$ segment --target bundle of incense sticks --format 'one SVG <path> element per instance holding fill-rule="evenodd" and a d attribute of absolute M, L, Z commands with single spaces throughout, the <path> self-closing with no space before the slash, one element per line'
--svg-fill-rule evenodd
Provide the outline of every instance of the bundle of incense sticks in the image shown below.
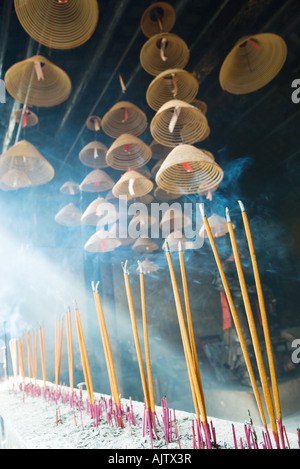
<path fill-rule="evenodd" d="M 16 339 L 11 339 L 9 342 L 9 346 L 11 358 L 13 373 L 13 375 L 15 383 L 17 382 L 18 374 L 18 360 L 17 347 L 17 343 Z"/>
<path fill-rule="evenodd" d="M 83 332 L 79 311 L 77 305 L 75 307 L 75 315 L 77 330 L 81 359 L 86 386 L 89 398 L 90 403 L 93 409 L 94 401 L 94 397 L 92 381 L 89 363 L 86 348 L 84 339 Z"/>
<path fill-rule="evenodd" d="M 44 327 L 41 327 L 39 330 L 40 345 L 41 357 L 42 372 L 44 387 L 45 390 L 47 385 L 46 368 L 46 364 L 45 345 L 45 340 Z"/>
<path fill-rule="evenodd" d="M 122 427 L 124 426 L 122 416 L 118 387 L 115 369 L 107 329 L 103 310 L 100 296 L 99 291 L 99 281 L 96 286 L 96 288 L 93 281 L 92 286 L 98 319 L 104 352 L 110 385 L 112 395 L 115 405 L 117 413 L 118 426 Z"/>
<path fill-rule="evenodd" d="M 152 430 L 153 428 L 153 420 L 151 417 L 151 410 L 149 389 L 145 372 L 140 343 L 137 325 L 134 306 L 133 301 L 129 279 L 127 267 L 127 261 L 122 265 L 124 276 L 125 286 L 128 304 L 131 322 L 134 339 L 138 362 L 142 386 L 143 389 L 145 406 L 146 406 L 145 413 L 146 423 L 148 423 L 151 441 L 152 446 L 153 444 L 152 440 L 153 436 Z"/>
<path fill-rule="evenodd" d="M 26 332 L 25 335 L 27 346 L 27 355 L 28 371 L 28 375 L 29 380 L 31 379 L 32 361 L 31 348 L 30 341 L 30 337 L 28 332 Z"/>
<path fill-rule="evenodd" d="M 199 382 L 197 375 L 196 368 L 193 361 L 192 353 L 184 318 L 179 291 L 176 278 L 171 255 L 169 250 L 168 243 L 166 243 L 166 253 L 173 291 L 178 321 L 180 329 L 183 346 L 190 383 L 198 425 L 201 429 L 201 418 L 202 420 L 202 426 L 204 431 L 206 444 L 208 449 L 212 449 L 210 430 L 208 422 L 201 380 Z"/>
<path fill-rule="evenodd" d="M 62 350 L 63 334 L 63 320 L 58 320 L 60 321 L 55 321 L 55 377 L 56 391 L 58 391 L 59 380 L 61 363 Z"/>
<path fill-rule="evenodd" d="M 229 210 L 226 208 L 226 218 L 239 281 L 254 351 L 266 406 L 275 443 L 277 448 L 280 448 L 280 444 L 277 425 L 276 424 L 273 402 L 265 367 L 251 307 L 236 240 L 231 222 Z M 265 334 L 266 345 L 271 373 L 273 390 L 273 397 L 276 404 L 278 425 L 280 433 L 281 446 L 285 449 L 284 437 L 281 416 L 281 408 L 279 400 L 278 387 L 275 371 L 266 313 L 262 299 L 263 296 L 257 266 L 253 244 L 250 229 L 244 208 L 241 202 L 239 202 L 243 215 L 243 219 L 246 232 L 254 273 L 255 271 L 256 286 L 262 309 L 264 336 Z M 204 205 L 200 203 L 200 209 L 219 271 L 232 315 L 243 352 L 253 390 L 269 443 L 270 445 L 266 420 L 264 414 L 261 401 L 243 336 L 241 332 L 234 305 L 223 268 L 209 224 L 204 212 Z"/>
<path fill-rule="evenodd" d="M 147 314 L 146 301 L 145 288 L 144 273 L 142 263 L 138 261 L 140 281 L 141 306 L 142 310 L 143 333 L 144 341 L 144 345 L 146 364 L 148 383 L 149 394 L 150 404 L 151 418 L 152 424 L 157 437 L 155 418 L 156 418 L 155 403 L 153 384 L 152 371 L 151 365 L 150 350 L 148 333 Z"/>
<path fill-rule="evenodd" d="M 69 377 L 69 384 L 71 391 L 71 395 L 73 395 L 74 389 L 74 377 L 73 356 L 72 334 L 72 333 L 71 312 L 67 310 L 66 317 L 66 325 L 67 343 L 68 357 Z"/>
<path fill-rule="evenodd" d="M 34 382 L 36 385 L 37 377 L 37 351 L 38 335 L 37 331 L 32 331 L 31 336 L 32 349 L 31 354 L 31 363 L 33 376 Z"/>
<path fill-rule="evenodd" d="M 18 341 L 18 345 L 19 363 L 19 375 L 22 379 L 24 383 L 25 377 L 25 364 L 24 347 L 24 343 L 23 339 L 19 339 Z"/>

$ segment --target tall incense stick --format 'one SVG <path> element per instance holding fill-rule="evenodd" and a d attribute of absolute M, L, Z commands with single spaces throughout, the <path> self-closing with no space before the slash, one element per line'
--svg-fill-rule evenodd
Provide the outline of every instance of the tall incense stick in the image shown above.
<path fill-rule="evenodd" d="M 228 208 L 226 208 L 226 216 L 227 224 L 235 261 L 238 276 L 242 294 L 245 309 L 248 322 L 258 369 L 262 386 L 263 392 L 273 434 L 277 447 L 279 447 L 278 429 L 276 423 L 274 409 L 270 390 L 266 371 L 263 359 L 260 345 L 250 301 L 239 254 L 236 239 L 230 217 L 230 214 Z"/>
<path fill-rule="evenodd" d="M 280 399 L 273 353 L 268 321 L 263 292 L 256 256 L 252 235 L 246 211 L 241 201 L 238 201 L 241 211 L 250 254 L 253 270 L 257 293 L 264 335 L 267 353 L 274 401 L 277 419 L 280 430 L 282 429 L 282 415 Z M 282 431 L 280 431 L 282 443 L 284 449 L 284 441 Z"/>
<path fill-rule="evenodd" d="M 74 389 L 74 374 L 73 359 L 73 355 L 72 334 L 71 313 L 68 309 L 66 316 L 66 325 L 67 343 L 68 357 L 69 377 L 69 385 L 71 390 L 71 394 L 73 395 Z"/>
<path fill-rule="evenodd" d="M 117 415 L 119 424 L 122 428 L 124 426 L 121 413 L 121 408 L 117 381 L 115 369 L 109 339 L 105 319 L 101 300 L 99 292 L 99 281 L 95 287 L 92 281 L 92 286 L 96 308 L 100 330 L 104 351 L 105 357 L 109 378 L 110 385 L 112 394 L 117 410 Z"/>
<path fill-rule="evenodd" d="M 155 402 L 154 395 L 152 374 L 150 354 L 149 341 L 148 333 L 147 316 L 146 301 L 145 290 L 144 273 L 141 262 L 138 262 L 139 267 L 140 287 L 141 300 L 142 314 L 143 327 L 144 337 L 144 343 L 146 363 L 148 382 L 149 391 L 150 405 L 152 415 L 151 415 L 153 423 L 155 424 Z"/>
<path fill-rule="evenodd" d="M 32 331 L 32 335 L 31 333 L 32 339 L 32 369 L 34 382 L 36 385 L 37 377 L 37 351 L 38 335 L 37 331 Z"/>
<path fill-rule="evenodd" d="M 183 343 L 183 346 L 186 358 L 187 366 L 190 378 L 197 400 L 199 406 L 202 419 L 202 424 L 204 429 L 207 445 L 211 449 L 210 435 L 210 431 L 207 419 L 205 403 L 202 395 L 200 389 L 195 369 L 193 363 L 192 353 L 190 348 L 188 336 L 184 320 L 180 297 L 179 293 L 175 274 L 172 261 L 171 255 L 169 251 L 168 243 L 166 243 L 166 253 L 168 264 L 171 280 L 179 324 Z"/>
<path fill-rule="evenodd" d="M 41 327 L 39 331 L 40 343 L 41 358 L 42 372 L 43 377 L 44 389 L 46 389 L 46 366 L 45 347 L 45 342 L 44 327 Z"/>
<path fill-rule="evenodd" d="M 30 338 L 29 333 L 25 333 L 26 342 L 27 346 L 27 354 L 28 372 L 28 377 L 30 381 L 31 379 L 32 361 L 31 348 L 30 342 Z"/>
<path fill-rule="evenodd" d="M 55 377 L 56 391 L 58 391 L 59 378 L 60 374 L 61 361 L 62 351 L 63 329 L 63 320 L 59 320 L 61 321 L 55 321 Z"/>
<path fill-rule="evenodd" d="M 247 369 L 252 387 L 253 391 L 257 404 L 260 416 L 266 432 L 268 432 L 266 420 L 262 404 L 260 395 L 252 367 L 251 362 L 246 345 L 238 317 L 232 297 L 226 277 L 222 264 L 211 229 L 208 221 L 204 211 L 204 204 L 200 204 L 200 210 L 207 233 L 208 237 L 219 272 L 230 310 L 241 347 Z"/>
<path fill-rule="evenodd" d="M 84 339 L 82 327 L 79 311 L 77 305 L 75 307 L 75 314 L 77 330 L 79 345 L 82 364 L 84 376 L 89 398 L 91 405 L 95 404 L 94 403 L 94 398 L 92 382 L 90 370 L 87 353 L 85 344 Z"/>
<path fill-rule="evenodd" d="M 18 362 L 17 347 L 17 343 L 16 339 L 10 339 L 9 344 L 10 353 L 11 357 L 13 373 L 15 383 L 17 382 L 18 374 Z"/>
<path fill-rule="evenodd" d="M 25 378 L 25 365 L 24 348 L 24 344 L 23 339 L 19 339 L 18 342 L 19 363 L 19 372 L 20 376 L 23 380 L 24 382 Z"/>
<path fill-rule="evenodd" d="M 191 351 L 192 351 L 193 362 L 195 369 L 204 405 L 205 405 L 205 402 L 201 377 L 197 355 L 197 353 L 194 333 L 192 319 L 190 304 L 188 288 L 184 258 L 182 249 L 181 242 L 179 242 L 179 257 L 181 273 L 183 288 L 185 305 L 187 321 L 190 340 Z"/>
<path fill-rule="evenodd" d="M 137 325 L 136 320 L 134 307 L 132 297 L 127 267 L 127 260 L 124 265 L 122 263 L 126 291 L 129 310 L 134 338 L 135 346 L 137 354 L 138 361 L 141 379 L 147 411 L 150 409 L 150 404 L 149 391 L 145 373 L 140 344 Z"/>

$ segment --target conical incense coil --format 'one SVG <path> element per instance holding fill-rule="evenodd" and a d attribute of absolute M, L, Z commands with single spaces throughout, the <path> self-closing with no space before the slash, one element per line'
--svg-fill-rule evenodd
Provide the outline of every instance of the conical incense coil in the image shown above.
<path fill-rule="evenodd" d="M 74 181 L 70 180 L 71 181 L 66 181 L 60 188 L 60 192 L 62 192 L 64 194 L 71 195 L 75 195 L 79 193 L 80 191 L 80 189 L 79 184 L 75 183 Z"/>
<path fill-rule="evenodd" d="M 146 205 L 148 205 L 152 203 L 154 199 L 154 197 L 150 194 L 149 193 L 145 195 L 140 197 L 127 197 L 127 201 L 129 205 L 136 203 L 142 203 Z"/>
<path fill-rule="evenodd" d="M 105 133 L 109 136 L 115 139 L 124 133 L 128 133 L 135 136 L 139 136 L 144 132 L 147 127 L 147 118 L 145 113 L 138 107 L 132 103 L 125 101 L 120 101 L 113 106 L 102 118 L 102 128 Z"/>
<path fill-rule="evenodd" d="M 176 20 L 176 14 L 175 10 L 173 6 L 166 2 L 156 2 L 147 8 L 144 12 L 141 19 L 140 23 L 141 29 L 144 35 L 149 38 L 161 32 L 170 32 L 175 24 Z"/>
<path fill-rule="evenodd" d="M 21 123 L 22 120 L 22 127 L 32 127 L 37 125 L 39 121 L 39 119 L 37 115 L 33 112 L 27 109 L 23 112 L 23 109 L 20 109 L 15 112 L 15 118 L 17 123 Z"/>
<path fill-rule="evenodd" d="M 19 175 L 19 177 L 21 172 L 24 176 L 17 178 L 18 182 L 15 188 L 27 187 L 28 185 L 35 186 L 45 184 L 52 180 L 55 174 L 54 169 L 51 164 L 47 161 L 33 145 L 25 140 L 23 140 L 13 145 L 12 147 L 0 156 L 0 179 L 4 184 L 9 185 L 2 180 L 5 174 L 13 170 L 17 170 Z"/>
<path fill-rule="evenodd" d="M 198 82 L 195 76 L 185 70 L 179 69 L 169 69 L 157 75 L 148 87 L 146 94 L 146 101 L 151 108 L 156 111 L 160 109 L 163 104 L 175 98 L 190 103 L 194 99 L 198 92 L 199 88 Z"/>
<path fill-rule="evenodd" d="M 119 180 L 115 185 L 112 190 L 112 192 L 115 197 L 126 196 L 130 198 L 135 198 L 144 196 L 150 192 L 153 188 L 153 183 L 152 181 L 136 171 L 130 170 L 125 173 Z"/>
<path fill-rule="evenodd" d="M 80 190 L 87 192 L 103 192 L 112 189 L 114 185 L 114 182 L 110 176 L 103 171 L 99 169 L 95 169 L 86 176 L 80 185 Z"/>
<path fill-rule="evenodd" d="M 81 222 L 88 225 L 97 226 L 101 226 L 108 225 L 115 222 L 119 217 L 119 213 L 115 210 L 109 210 L 109 202 L 105 199 L 99 196 L 93 201 L 92 201 L 84 212 L 81 218 Z"/>
<path fill-rule="evenodd" d="M 149 146 L 144 143 L 141 139 L 130 134 L 123 134 L 115 140 L 109 149 L 106 155 L 106 161 L 109 166 L 115 169 L 119 170 L 136 169 L 141 167 L 148 163 L 152 156 L 152 152 Z"/>
<path fill-rule="evenodd" d="M 4 174 L 1 178 L 0 182 L 4 190 L 14 190 L 31 186 L 31 182 L 29 178 L 26 173 L 16 168 L 12 169 L 11 169 Z"/>
<path fill-rule="evenodd" d="M 99 230 L 88 239 L 84 246 L 84 250 L 95 253 L 102 253 L 114 251 L 118 247 L 122 244 L 120 240 L 111 237 L 107 231 L 103 230 Z"/>
<path fill-rule="evenodd" d="M 203 243 L 198 247 L 196 243 L 187 239 L 185 235 L 179 230 L 175 230 L 167 236 L 162 246 L 163 251 L 164 250 L 177 251 L 181 249 L 184 250 L 199 248 L 203 245 Z"/>
<path fill-rule="evenodd" d="M 141 237 L 137 239 L 132 247 L 133 250 L 137 252 L 153 252 L 159 249 L 159 248 L 158 244 L 154 242 L 151 238 L 145 238 Z"/>
<path fill-rule="evenodd" d="M 89 116 L 86 121 L 86 127 L 90 130 L 95 132 L 100 131 L 101 127 L 101 118 L 98 116 Z"/>
<path fill-rule="evenodd" d="M 156 187 L 156 189 L 154 191 L 154 196 L 157 200 L 162 201 L 168 201 L 177 199 L 181 197 L 181 195 L 180 194 L 176 194 L 169 192 L 165 191 L 158 187 Z"/>
<path fill-rule="evenodd" d="M 179 209 L 173 208 L 172 207 L 166 211 L 163 215 L 160 224 L 160 228 L 163 230 L 169 230 L 167 231 L 173 230 L 177 231 L 179 229 L 190 226 L 192 222 L 190 218 L 181 211 L 183 210 Z"/>
<path fill-rule="evenodd" d="M 58 105 L 66 101 L 70 95 L 72 87 L 70 78 L 63 70 L 55 65 L 43 56 L 35 56 L 17 63 L 8 69 L 5 75 L 5 85 L 8 92 L 16 101 L 29 106 L 46 107 L 50 107 Z"/>
<path fill-rule="evenodd" d="M 39 43 L 51 49 L 57 49 L 64 50 L 76 48 L 88 41 L 94 32 L 98 23 L 99 15 L 98 4 L 96 0 L 34 0 L 27 1 L 19 0 L 14 0 L 16 14 L 22 26 L 29 36 Z"/>
<path fill-rule="evenodd" d="M 147 273 L 148 274 L 156 271 L 159 270 L 159 267 L 146 258 L 144 261 L 140 262 L 136 270 L 136 271 L 140 273 L 141 269 L 143 273 Z"/>
<path fill-rule="evenodd" d="M 285 41 L 278 35 L 271 33 L 263 33 L 252 36 L 245 37 L 240 39 L 225 59 L 221 67 L 219 77 L 219 81 L 222 88 L 230 93 L 239 95 L 253 92 L 268 84 L 279 73 L 285 62 L 287 55 L 287 47 Z"/>
<path fill-rule="evenodd" d="M 100 142 L 94 141 L 89 143 L 80 151 L 79 156 L 79 160 L 85 165 L 92 168 L 104 168 L 108 167 L 105 157 L 108 150 L 106 146 Z"/>
<path fill-rule="evenodd" d="M 137 212 L 133 217 L 129 223 L 128 227 L 130 228 L 135 226 L 137 230 L 141 231 L 144 229 L 145 231 L 152 226 L 156 222 L 156 218 L 150 215 L 145 215 L 141 212 Z"/>
<path fill-rule="evenodd" d="M 166 158 L 166 157 L 171 150 L 170 149 L 170 148 L 163 145 L 153 140 L 150 145 L 150 147 L 152 151 L 152 159 L 155 159 L 160 160 Z"/>
<path fill-rule="evenodd" d="M 204 114 L 197 108 L 181 100 L 171 100 L 164 104 L 155 115 L 152 120 L 150 126 L 150 132 L 155 141 L 165 146 L 173 148 L 181 143 L 192 144 L 204 140 L 207 135 L 208 123 Z"/>
<path fill-rule="evenodd" d="M 125 225 L 125 222 L 119 220 L 108 229 L 108 232 L 111 237 L 116 239 L 119 240 L 122 246 L 127 246 L 133 244 L 135 241 L 135 239 L 130 237 L 128 234 L 127 229 L 127 222 Z"/>
<path fill-rule="evenodd" d="M 156 176 L 156 182 L 158 186 L 164 190 L 179 194 L 194 194 L 208 191 L 215 188 L 222 180 L 224 175 L 223 171 L 217 163 L 205 152 L 190 145 L 180 145 L 172 150 L 161 166 Z"/>
<path fill-rule="evenodd" d="M 206 115 L 207 113 L 208 108 L 207 104 L 203 101 L 198 99 L 195 99 L 190 102 L 191 106 L 192 104 L 195 108 L 196 107 L 202 111 L 202 113 Z"/>
<path fill-rule="evenodd" d="M 213 235 L 216 238 L 224 236 L 228 233 L 228 226 L 227 222 L 225 218 L 213 213 L 208 219 L 209 224 Z M 199 235 L 206 238 L 208 237 L 206 229 L 204 225 L 203 224 L 199 232 Z M 235 228 L 234 224 L 232 228 Z"/>
<path fill-rule="evenodd" d="M 190 56 L 189 50 L 185 41 L 175 34 L 169 33 L 160 33 L 151 37 L 143 46 L 140 53 L 140 62 L 143 69 L 151 75 L 156 76 L 162 72 L 169 69 L 183 69 L 188 63 Z"/>
<path fill-rule="evenodd" d="M 81 219 L 82 213 L 72 202 L 64 207 L 57 213 L 55 217 L 55 221 L 59 224 L 66 226 L 76 226 L 81 224 Z"/>

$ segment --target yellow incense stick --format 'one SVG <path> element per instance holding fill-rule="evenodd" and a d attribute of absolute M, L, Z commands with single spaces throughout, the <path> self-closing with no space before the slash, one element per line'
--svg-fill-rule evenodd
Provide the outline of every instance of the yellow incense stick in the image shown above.
<path fill-rule="evenodd" d="M 23 381 L 25 380 L 25 365 L 24 348 L 24 344 L 23 339 L 19 339 L 18 342 L 19 361 L 19 374 Z"/>
<path fill-rule="evenodd" d="M 126 263 L 121 265 L 123 268 L 125 285 L 127 297 L 129 309 L 131 321 L 133 333 L 135 345 L 138 361 L 142 385 L 147 409 L 150 409 L 150 404 L 149 391 L 145 373 L 141 351 L 137 326 L 134 308 L 131 291 L 127 268 L 127 260 Z"/>
<path fill-rule="evenodd" d="M 56 392 L 58 389 L 59 379 L 61 363 L 62 350 L 63 330 L 63 320 L 59 321 L 55 321 L 55 376 Z"/>
<path fill-rule="evenodd" d="M 145 293 L 144 272 L 143 272 L 141 263 L 139 261 L 140 284 L 141 303 L 142 311 L 143 328 L 144 336 L 144 345 L 145 351 L 146 365 L 148 381 L 149 396 L 150 402 L 150 407 L 153 414 L 155 413 L 155 401 L 154 397 L 153 384 L 151 364 L 148 333 L 147 319 L 146 300 Z"/>
<path fill-rule="evenodd" d="M 44 327 L 41 327 L 39 331 L 40 343 L 41 357 L 42 373 L 43 377 L 44 389 L 46 388 L 46 368 L 45 349 L 45 344 Z"/>
<path fill-rule="evenodd" d="M 106 325 L 100 296 L 98 288 L 99 282 L 95 288 L 93 283 L 92 285 L 97 314 L 104 351 L 107 367 L 109 378 L 112 395 L 115 403 L 120 408 L 120 403 L 118 387 L 113 359 Z"/>
<path fill-rule="evenodd" d="M 32 330 L 32 368 L 33 376 L 35 384 L 36 384 L 37 378 L 37 340 L 38 342 L 37 336 L 37 332 L 35 331 L 34 333 Z"/>
<path fill-rule="evenodd" d="M 179 243 L 179 257 L 181 273 L 183 288 L 185 304 L 186 314 L 191 347 L 193 362 L 196 373 L 203 402 L 205 406 L 205 403 L 203 389 L 198 360 L 194 333 L 192 321 L 188 289 L 188 285 L 187 280 L 184 259 L 183 252 L 181 247 L 181 243 Z"/>
<path fill-rule="evenodd" d="M 223 267 L 212 233 L 209 223 L 206 216 L 205 216 L 203 204 L 200 204 L 200 209 L 203 220 L 207 233 L 208 237 L 219 272 L 230 310 L 241 347 L 247 369 L 259 412 L 262 422 L 265 428 L 267 428 L 266 420 L 262 404 L 260 395 L 254 374 L 245 341 L 232 297 Z"/>
<path fill-rule="evenodd" d="M 74 387 L 74 376 L 73 357 L 72 336 L 71 315 L 70 311 L 67 311 L 66 316 L 66 324 L 67 344 L 68 355 L 69 375 L 69 387 L 70 385 L 71 392 L 73 395 Z"/>
<path fill-rule="evenodd" d="M 76 306 L 75 310 L 75 314 L 77 330 L 80 351 L 83 370 L 84 375 L 89 398 L 91 404 L 94 404 L 94 399 L 93 388 L 90 369 L 88 359 L 83 333 L 80 317 L 78 308 Z"/>
<path fill-rule="evenodd" d="M 238 276 L 242 294 L 244 304 L 250 332 L 259 373 L 268 414 L 270 419 L 270 423 L 273 434 L 277 443 L 278 432 L 276 422 L 272 398 L 270 390 L 266 371 L 263 359 L 260 345 L 249 297 L 243 271 L 242 265 L 241 263 L 235 236 L 228 209 L 226 209 L 227 224 L 235 261 Z"/>
<path fill-rule="evenodd" d="M 167 249 L 166 254 L 168 263 L 175 302 L 180 329 L 182 337 L 183 345 L 186 356 L 188 370 L 190 374 L 200 411 L 202 419 L 203 425 L 206 426 L 208 425 L 207 419 L 206 408 L 200 389 L 195 369 L 193 364 L 192 353 L 190 348 L 188 336 L 185 324 L 184 319 L 177 283 L 170 252 L 169 253 L 167 242 L 166 244 Z"/>
<path fill-rule="evenodd" d="M 25 335 L 27 346 L 27 354 L 28 372 L 28 378 L 31 379 L 32 362 L 31 347 L 30 342 L 30 338 L 29 333 L 25 333 Z"/>
<path fill-rule="evenodd" d="M 241 201 L 238 201 L 241 209 L 244 226 L 251 258 L 258 299 L 261 316 L 266 347 L 269 365 L 272 388 L 275 407 L 277 418 L 280 422 L 282 419 L 282 415 L 281 406 L 276 373 L 273 353 L 270 335 L 268 322 L 263 293 L 257 261 L 252 236 L 248 219 L 247 214 Z"/>

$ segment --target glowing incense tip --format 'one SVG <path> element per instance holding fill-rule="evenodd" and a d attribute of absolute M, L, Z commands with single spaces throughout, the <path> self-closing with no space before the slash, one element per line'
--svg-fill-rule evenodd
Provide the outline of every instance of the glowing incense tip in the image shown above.
<path fill-rule="evenodd" d="M 168 252 L 169 252 L 169 245 L 167 241 L 165 241 L 165 251 Z"/>
<path fill-rule="evenodd" d="M 182 244 L 180 240 L 178 243 L 178 251 L 182 251 Z"/>
<path fill-rule="evenodd" d="M 91 283 L 92 291 L 95 292 L 95 285 L 93 280 Z"/>
<path fill-rule="evenodd" d="M 200 211 L 201 215 L 204 219 L 205 216 L 204 205 L 204 203 L 200 203 L 199 206 Z"/>
<path fill-rule="evenodd" d="M 242 212 L 246 210 L 245 209 L 243 203 L 239 200 L 238 199 L 238 203 Z"/>
<path fill-rule="evenodd" d="M 227 223 L 231 223 L 231 219 L 229 209 L 227 208 L 225 209 L 226 213 L 226 219 Z"/>
<path fill-rule="evenodd" d="M 137 261 L 139 268 L 139 272 L 140 274 L 144 274 L 144 272 L 142 264 L 139 260 Z"/>

